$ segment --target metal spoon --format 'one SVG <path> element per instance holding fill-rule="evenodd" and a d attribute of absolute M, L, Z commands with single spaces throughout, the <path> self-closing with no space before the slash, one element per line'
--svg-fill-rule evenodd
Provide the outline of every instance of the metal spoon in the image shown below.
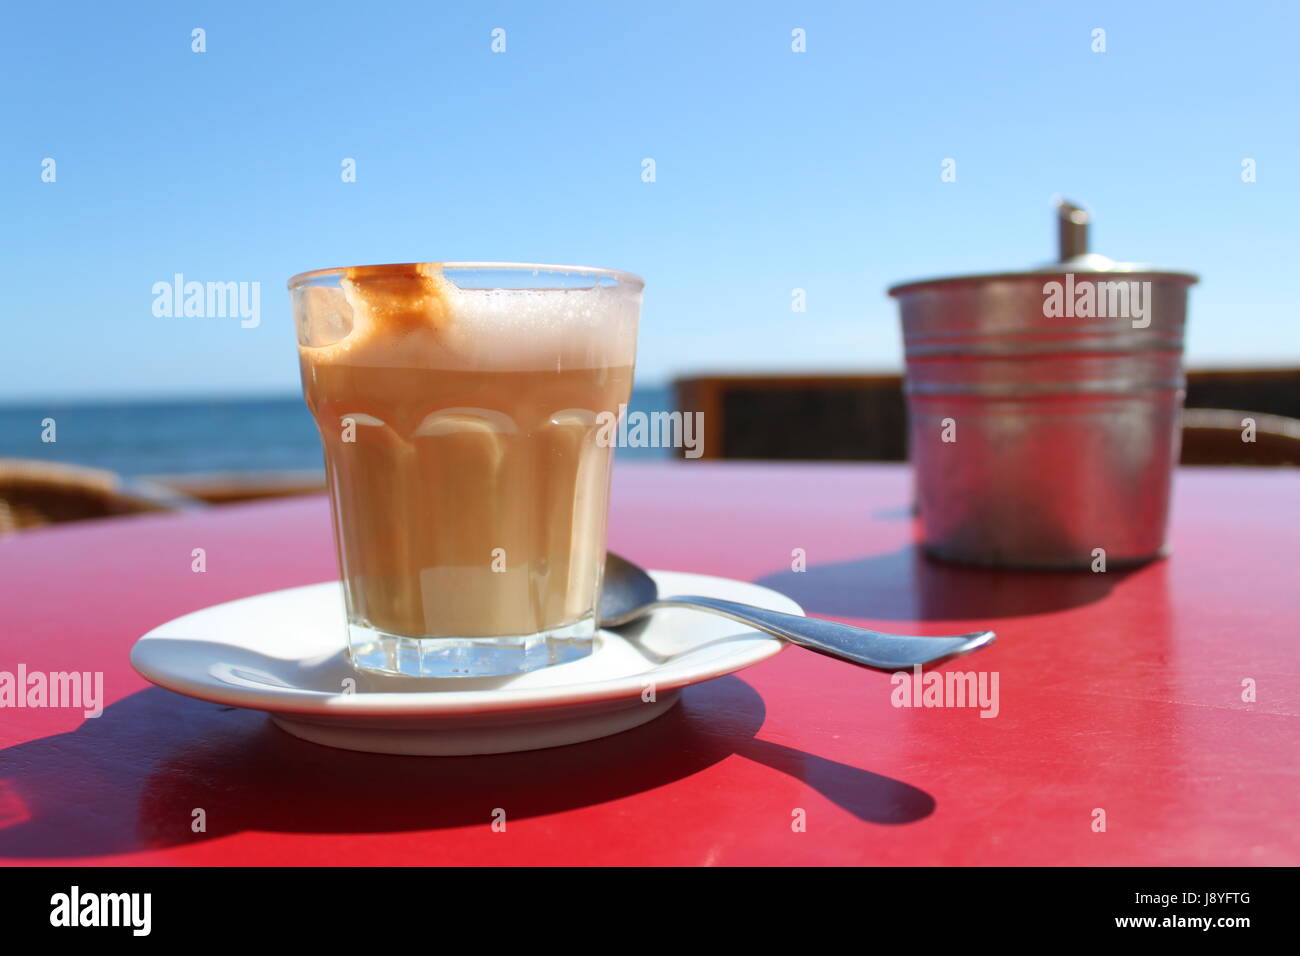
<path fill-rule="evenodd" d="M 988 630 L 955 636 L 926 637 L 893 635 L 825 620 L 777 612 L 739 603 L 702 596 L 679 596 L 660 598 L 654 580 L 640 567 L 610 552 L 606 560 L 599 614 L 601 627 L 619 628 L 661 607 L 683 607 L 719 615 L 828 656 L 884 671 L 896 671 L 934 663 L 968 653 L 993 642 L 996 634 Z"/>

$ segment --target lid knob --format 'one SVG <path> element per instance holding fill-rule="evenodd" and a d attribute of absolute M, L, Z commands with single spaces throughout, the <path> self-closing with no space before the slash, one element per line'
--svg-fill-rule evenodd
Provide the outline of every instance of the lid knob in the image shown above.
<path fill-rule="evenodd" d="M 1082 207 L 1059 197 L 1056 201 L 1057 217 L 1059 262 L 1066 262 L 1085 255 L 1088 251 L 1088 235 L 1090 216 Z"/>

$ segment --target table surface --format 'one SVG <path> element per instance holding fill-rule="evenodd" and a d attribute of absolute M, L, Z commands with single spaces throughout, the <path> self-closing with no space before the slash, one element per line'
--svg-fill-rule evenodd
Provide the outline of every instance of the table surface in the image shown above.
<path fill-rule="evenodd" d="M 940 634 L 993 626 L 997 644 L 937 670 L 998 675 L 998 709 L 895 706 L 904 690 L 886 676 L 793 648 L 744 672 L 687 688 L 678 706 L 650 724 L 603 740 L 524 754 L 451 758 L 390 757 L 334 750 L 291 738 L 258 713 L 188 699 L 148 684 L 127 663 L 133 640 L 168 619 L 218 602 L 330 578 L 336 573 L 326 500 L 316 496 L 170 515 L 64 525 L 0 540 L 0 671 L 103 671 L 106 708 L 97 720 L 71 709 L 0 709 L 0 862 L 147 864 L 1300 864 L 1300 663 L 1297 659 L 1300 484 L 1294 471 L 1184 468 L 1177 476 L 1170 558 L 1127 573 L 1004 572 L 939 566 L 918 554 L 908 472 L 902 466 L 684 463 L 620 466 L 616 475 L 609 545 L 646 565 L 754 580 L 794 596 L 809 613 L 906 633 Z M 206 548 L 207 572 L 192 572 L 191 551 Z M 489 825 L 497 807 L 508 810 L 505 833 Z M 201 807 L 207 832 L 194 833 L 190 822 Z M 806 571 L 792 569 L 796 548 L 806 555 Z"/>

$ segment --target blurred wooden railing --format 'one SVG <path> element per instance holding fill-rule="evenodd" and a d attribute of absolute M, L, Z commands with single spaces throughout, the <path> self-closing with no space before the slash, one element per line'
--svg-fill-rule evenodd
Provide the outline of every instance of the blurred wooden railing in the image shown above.
<path fill-rule="evenodd" d="M 704 438 L 701 458 L 900 461 L 906 459 L 906 414 L 901 375 L 708 375 L 681 379 L 674 383 L 677 409 L 704 413 Z M 1300 369 L 1190 370 L 1188 378 L 1182 464 L 1300 465 Z M 1255 418 L 1256 442 L 1246 444 L 1241 439 L 1243 417 Z"/>
<path fill-rule="evenodd" d="M 701 458 L 900 461 L 906 458 L 906 414 L 899 375 L 752 376 L 715 374 L 676 381 L 676 409 L 705 413 Z M 209 505 L 324 491 L 323 473 L 318 471 L 166 476 L 127 480 L 101 469 L 18 459 L 0 459 L 0 536 L 50 523 L 140 512 L 181 510 Z M 1203 465 L 1300 465 L 1300 369 L 1189 371 L 1181 463 Z M 1241 440 L 1244 418 L 1254 421 L 1255 442 Z"/>

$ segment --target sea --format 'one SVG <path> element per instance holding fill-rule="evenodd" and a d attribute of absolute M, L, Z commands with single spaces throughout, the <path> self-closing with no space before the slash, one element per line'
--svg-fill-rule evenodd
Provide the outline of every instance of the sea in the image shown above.
<path fill-rule="evenodd" d="M 85 465 L 112 470 L 124 476 L 324 470 L 317 429 L 300 395 L 278 397 L 116 401 L 74 401 L 0 405 L 0 456 Z M 671 386 L 636 387 L 628 406 L 629 413 L 674 410 Z M 619 447 L 618 459 L 665 460 L 674 454 L 671 449 L 647 447 Z"/>

